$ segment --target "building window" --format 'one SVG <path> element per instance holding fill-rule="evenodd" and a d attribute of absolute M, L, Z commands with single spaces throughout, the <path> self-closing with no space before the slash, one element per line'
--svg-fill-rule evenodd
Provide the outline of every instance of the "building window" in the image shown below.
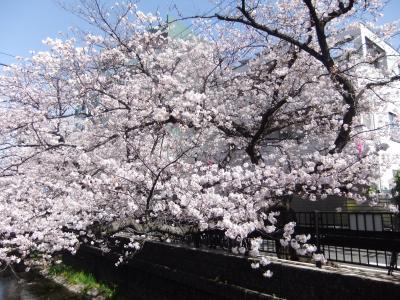
<path fill-rule="evenodd" d="M 371 114 L 366 114 L 362 116 L 362 124 L 369 130 L 375 129 L 374 128 L 373 119 Z"/>
<path fill-rule="evenodd" d="M 367 56 L 373 60 L 373 65 L 377 68 L 381 69 L 385 69 L 387 67 L 386 62 L 386 52 L 375 43 L 369 39 L 365 37 L 366 42 L 366 46 Z"/>
<path fill-rule="evenodd" d="M 399 127 L 399 121 L 398 117 L 395 113 L 389 112 L 389 129 L 391 130 L 400 128 Z"/>
<path fill-rule="evenodd" d="M 396 142 L 400 142 L 400 125 L 399 118 L 395 113 L 389 112 L 389 125 L 388 123 L 389 129 L 390 139 Z"/>

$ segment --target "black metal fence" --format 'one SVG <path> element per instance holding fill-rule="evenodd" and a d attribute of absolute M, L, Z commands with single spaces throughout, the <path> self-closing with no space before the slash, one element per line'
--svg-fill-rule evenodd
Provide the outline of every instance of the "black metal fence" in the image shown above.
<path fill-rule="evenodd" d="M 388 268 L 390 272 L 394 270 L 399 270 L 400 260 L 397 254 L 400 250 L 400 215 L 386 212 L 316 212 L 296 212 L 295 217 L 296 226 L 295 234 L 310 234 L 311 238 L 310 242 L 317 246 L 319 253 L 323 253 L 329 261 L 339 262 L 383 268 Z M 221 230 L 211 230 L 195 236 L 188 237 L 186 242 L 192 243 L 196 246 L 204 245 L 210 248 L 224 249 L 229 250 L 236 246 L 235 242 L 227 238 Z M 267 252 L 276 254 L 280 257 L 290 259 L 297 258 L 295 254 L 286 248 L 280 246 L 278 235 L 264 240 L 261 250 Z"/>
<path fill-rule="evenodd" d="M 389 273 L 398 269 L 400 262 L 398 255 L 400 251 L 400 216 L 392 213 L 384 212 L 296 212 L 296 234 L 311 234 L 311 243 L 316 245 L 319 253 L 323 253 L 326 258 L 330 261 L 376 267 L 389 269 Z M 267 252 L 273 253 L 280 248 L 276 246 L 279 241 L 271 240 L 264 240 L 263 246 L 263 250 Z"/>
<path fill-rule="evenodd" d="M 312 242 L 319 246 L 320 252 L 324 254 L 327 259 L 333 261 L 377 267 L 396 269 L 399 262 L 397 254 L 400 250 L 400 232 L 399 215 L 386 212 L 317 212 L 300 212 L 296 213 L 297 222 L 297 231 L 303 233 L 308 232 L 312 234 Z"/>
<path fill-rule="evenodd" d="M 304 228 L 318 226 L 322 229 L 347 230 L 361 232 L 391 232 L 398 231 L 399 227 L 399 217 L 393 213 L 383 212 L 320 212 L 317 211 L 313 212 L 296 212 L 296 225 Z"/>

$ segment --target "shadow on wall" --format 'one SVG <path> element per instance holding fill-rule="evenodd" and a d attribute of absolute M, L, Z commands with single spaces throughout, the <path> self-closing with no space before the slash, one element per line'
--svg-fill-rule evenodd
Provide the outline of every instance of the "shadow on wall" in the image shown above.
<path fill-rule="evenodd" d="M 270 269 L 275 275 L 271 278 L 267 279 L 262 276 L 262 271 L 252 269 L 248 258 L 209 250 L 202 250 L 175 245 L 152 242 L 147 242 L 142 250 L 129 262 L 116 268 L 114 264 L 117 260 L 117 256 L 102 253 L 99 249 L 87 246 L 82 248 L 75 256 L 65 255 L 64 262 L 94 274 L 98 279 L 110 284 L 116 284 L 119 288 L 120 299 L 189 299 L 193 300 L 216 299 L 274 299 L 278 298 L 291 299 L 392 299 L 397 299 L 400 294 L 400 285 L 389 281 L 372 279 L 349 274 L 345 275 L 324 269 L 319 269 L 312 266 L 296 265 L 284 262 L 271 263 Z"/>

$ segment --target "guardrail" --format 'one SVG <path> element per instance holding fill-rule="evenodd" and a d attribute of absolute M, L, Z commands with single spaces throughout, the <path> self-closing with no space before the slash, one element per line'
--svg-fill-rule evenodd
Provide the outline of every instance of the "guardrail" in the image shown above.
<path fill-rule="evenodd" d="M 398 269 L 400 262 L 398 255 L 400 251 L 400 216 L 392 213 L 384 212 L 325 212 L 316 211 L 312 212 L 296 212 L 296 234 L 311 234 L 311 242 L 317 246 L 317 252 L 323 253 L 328 260 L 338 262 L 385 268 L 389 269 L 389 274 Z M 267 240 L 264 244 L 264 249 L 268 252 L 273 252 L 274 248 L 279 249 L 276 244 L 279 242 L 272 240 Z"/>
<path fill-rule="evenodd" d="M 369 266 L 388 269 L 390 275 L 394 270 L 398 270 L 400 263 L 398 255 L 400 251 L 400 216 L 392 213 L 384 212 L 325 212 L 315 211 L 313 212 L 296 212 L 294 221 L 296 222 L 295 234 L 310 234 L 311 238 L 310 242 L 317 246 L 317 253 L 323 253 L 328 260 L 338 262 Z M 223 231 L 219 230 L 210 230 L 195 236 L 190 236 L 180 242 L 192 243 L 197 247 L 203 245 L 209 248 L 216 248 L 229 250 L 233 247 L 238 246 L 235 242 L 226 237 Z M 279 239 L 279 234 L 264 240 L 261 251 L 277 254 L 280 258 L 294 259 L 298 259 L 294 251 L 280 246 Z"/>
<path fill-rule="evenodd" d="M 319 248 L 318 250 L 326 256 L 329 260 L 333 261 L 387 268 L 389 269 L 389 274 L 396 268 L 399 262 L 397 253 L 400 252 L 400 220 L 399 216 L 392 213 L 374 212 L 316 212 L 296 212 L 297 232 L 311 232 L 312 236 L 312 240 Z"/>

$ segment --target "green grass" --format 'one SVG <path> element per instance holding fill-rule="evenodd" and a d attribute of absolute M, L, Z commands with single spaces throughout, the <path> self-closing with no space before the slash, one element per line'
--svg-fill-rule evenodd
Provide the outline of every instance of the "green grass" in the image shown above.
<path fill-rule="evenodd" d="M 77 270 L 70 266 L 67 266 L 63 264 L 57 264 L 59 265 L 54 265 L 49 268 L 49 275 L 54 276 L 60 276 L 66 279 L 69 284 L 76 285 L 83 285 L 83 292 L 85 294 L 91 290 L 97 290 L 100 294 L 104 295 L 106 299 L 114 299 L 115 293 L 115 289 L 103 283 L 98 282 L 92 274 Z"/>

